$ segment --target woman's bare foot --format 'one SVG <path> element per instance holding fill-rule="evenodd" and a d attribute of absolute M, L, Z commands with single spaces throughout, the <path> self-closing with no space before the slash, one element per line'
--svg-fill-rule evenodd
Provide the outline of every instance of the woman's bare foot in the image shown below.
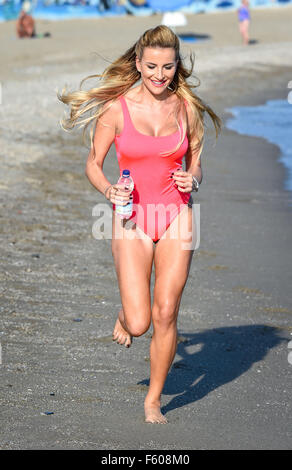
<path fill-rule="evenodd" d="M 151 403 L 147 403 L 145 399 L 144 407 L 145 415 L 145 422 L 148 423 L 157 423 L 164 424 L 168 423 L 168 422 L 164 415 L 162 415 L 160 408 L 160 404 Z"/>
<path fill-rule="evenodd" d="M 123 344 L 128 348 L 129 348 L 132 342 L 132 337 L 123 327 L 120 321 L 119 316 L 123 317 L 123 310 L 121 309 L 119 313 L 118 318 L 115 325 L 112 336 L 113 336 L 113 341 L 115 341 L 119 344 L 123 345 Z"/>

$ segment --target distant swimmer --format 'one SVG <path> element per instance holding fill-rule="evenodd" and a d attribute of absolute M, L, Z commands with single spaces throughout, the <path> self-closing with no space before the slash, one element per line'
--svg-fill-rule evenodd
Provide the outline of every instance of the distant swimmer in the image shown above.
<path fill-rule="evenodd" d="M 242 37 L 243 42 L 244 46 L 249 44 L 249 36 L 248 32 L 249 28 L 250 18 L 249 1 L 247 0 L 241 0 L 241 6 L 237 9 L 239 24 L 239 30 Z"/>

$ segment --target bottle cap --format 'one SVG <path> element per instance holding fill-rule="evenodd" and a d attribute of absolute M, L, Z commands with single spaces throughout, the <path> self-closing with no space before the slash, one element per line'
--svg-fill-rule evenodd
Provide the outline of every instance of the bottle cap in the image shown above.
<path fill-rule="evenodd" d="M 122 176 L 125 177 L 129 177 L 130 175 L 130 170 L 126 169 L 124 171 L 123 169 Z"/>

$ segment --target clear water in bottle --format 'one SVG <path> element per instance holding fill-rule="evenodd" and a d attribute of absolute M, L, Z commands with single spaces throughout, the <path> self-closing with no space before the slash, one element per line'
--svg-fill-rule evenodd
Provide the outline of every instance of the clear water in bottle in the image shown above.
<path fill-rule="evenodd" d="M 131 217 L 133 209 L 133 200 L 131 200 L 126 204 L 128 205 L 120 205 L 116 204 L 115 207 L 116 213 L 119 217 L 123 219 L 127 219 Z M 134 187 L 134 182 L 131 176 L 130 175 L 130 170 L 124 169 L 126 170 L 123 170 L 122 174 L 117 183 L 117 184 L 122 185 L 124 189 L 128 189 L 132 191 Z"/>

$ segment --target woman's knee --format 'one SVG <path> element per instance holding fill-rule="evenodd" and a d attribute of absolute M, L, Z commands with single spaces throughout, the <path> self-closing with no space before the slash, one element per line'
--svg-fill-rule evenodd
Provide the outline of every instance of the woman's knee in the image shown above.
<path fill-rule="evenodd" d="M 141 336 L 147 332 L 150 326 L 150 322 L 146 324 L 147 323 L 132 323 L 132 321 L 129 325 L 127 322 L 127 328 L 132 337 L 137 337 Z"/>
<path fill-rule="evenodd" d="M 132 336 L 137 337 L 141 336 L 147 332 L 151 324 L 150 315 L 147 315 L 147 318 L 138 319 L 136 318 L 127 318 L 127 315 L 125 315 L 125 323 L 128 331 L 131 335 Z"/>
<path fill-rule="evenodd" d="M 159 302 L 161 303 L 153 305 L 152 315 L 152 319 L 154 327 L 162 327 L 167 328 L 171 326 L 176 324 L 177 316 L 177 302 L 172 301 Z"/>

